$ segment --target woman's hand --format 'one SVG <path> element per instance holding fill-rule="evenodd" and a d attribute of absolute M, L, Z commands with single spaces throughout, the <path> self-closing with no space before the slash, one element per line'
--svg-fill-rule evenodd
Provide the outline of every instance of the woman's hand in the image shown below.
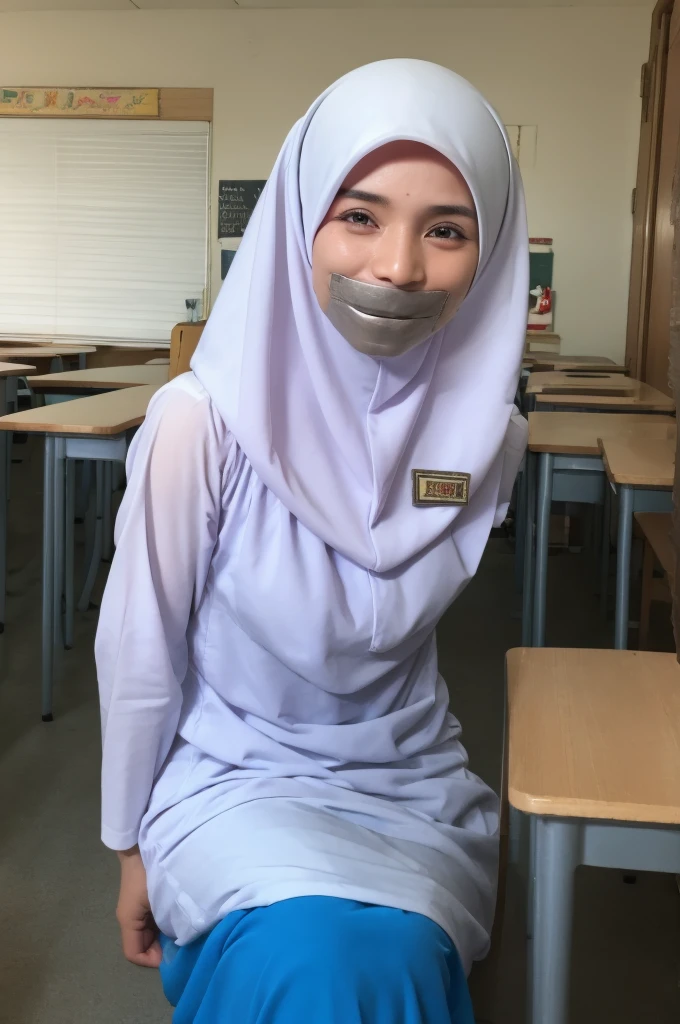
<path fill-rule="evenodd" d="M 159 932 L 151 912 L 148 896 L 145 870 L 138 847 L 118 853 L 121 869 L 120 891 L 117 909 L 117 918 L 121 931 L 123 953 L 130 962 L 143 967 L 159 968 L 162 958 L 161 948 L 158 939 Z"/>

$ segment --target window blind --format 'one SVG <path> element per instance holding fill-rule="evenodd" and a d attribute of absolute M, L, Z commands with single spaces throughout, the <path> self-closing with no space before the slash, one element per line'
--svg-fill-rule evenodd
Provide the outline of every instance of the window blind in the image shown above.
<path fill-rule="evenodd" d="M 172 325 L 187 318 L 185 298 L 201 298 L 207 283 L 209 168 L 209 124 L 201 122 L 84 120 L 80 121 L 0 118 L 0 338 L 168 342 Z"/>

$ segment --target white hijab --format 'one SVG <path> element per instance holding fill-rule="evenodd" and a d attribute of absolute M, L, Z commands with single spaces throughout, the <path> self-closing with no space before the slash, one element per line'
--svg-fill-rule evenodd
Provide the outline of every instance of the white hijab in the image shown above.
<path fill-rule="evenodd" d="M 498 115 L 469 83 L 448 69 L 420 60 L 399 59 L 376 62 L 351 72 L 327 89 L 289 133 L 246 231 L 192 361 L 194 371 L 262 482 L 302 524 L 341 554 L 369 570 L 384 573 L 403 565 L 455 528 L 460 506 L 413 507 L 411 469 L 470 473 L 470 500 L 464 522 L 486 512 L 498 496 L 482 485 L 504 449 L 524 347 L 528 299 L 528 249 L 524 199 L 519 173 Z M 454 319 L 424 343 L 400 357 L 378 361 L 353 349 L 321 311 L 312 287 L 311 254 L 315 234 L 347 173 L 368 153 L 396 139 L 422 142 L 446 156 L 462 173 L 474 198 L 479 219 L 480 259 L 473 286 Z"/>

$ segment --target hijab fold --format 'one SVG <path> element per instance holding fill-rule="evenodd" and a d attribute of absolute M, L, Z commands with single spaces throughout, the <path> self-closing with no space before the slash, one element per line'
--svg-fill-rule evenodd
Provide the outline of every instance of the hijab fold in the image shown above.
<path fill-rule="evenodd" d="M 413 507 L 411 469 L 470 473 L 470 515 L 478 494 L 489 495 L 482 485 L 504 448 L 524 346 L 528 288 L 528 246 L 524 202 L 520 176 L 499 117 L 469 83 L 448 69 L 420 60 L 394 59 L 359 67 L 328 88 L 290 131 L 255 210 L 192 361 L 192 368 L 260 479 L 302 524 L 345 557 L 376 574 L 391 571 L 417 556 L 454 527 L 460 507 Z M 323 314 L 312 288 L 311 253 L 315 234 L 347 173 L 369 152 L 397 139 L 421 142 L 444 155 L 461 171 L 472 193 L 479 217 L 480 259 L 473 286 L 454 319 L 427 341 L 397 358 L 376 360 L 353 349 Z"/>

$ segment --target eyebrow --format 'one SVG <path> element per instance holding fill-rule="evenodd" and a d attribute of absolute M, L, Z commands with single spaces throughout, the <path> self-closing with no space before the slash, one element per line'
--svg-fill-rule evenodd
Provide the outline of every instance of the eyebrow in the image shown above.
<path fill-rule="evenodd" d="M 477 215 L 474 209 L 464 205 L 436 205 L 428 208 L 428 213 L 435 216 L 445 216 L 449 215 L 466 217 L 477 221 Z"/>
<path fill-rule="evenodd" d="M 341 188 L 338 192 L 337 196 L 342 198 L 355 199 L 364 202 L 372 203 L 377 205 L 386 206 L 390 205 L 389 201 L 386 197 L 366 191 L 355 189 L 347 189 Z"/>
<path fill-rule="evenodd" d="M 477 215 L 474 209 L 464 205 L 433 205 L 426 210 L 428 214 L 434 216 L 462 216 L 477 221 Z M 338 197 L 356 200 L 382 206 L 390 206 L 390 201 L 387 197 L 377 194 L 357 189 L 341 189 L 337 192 Z"/>

